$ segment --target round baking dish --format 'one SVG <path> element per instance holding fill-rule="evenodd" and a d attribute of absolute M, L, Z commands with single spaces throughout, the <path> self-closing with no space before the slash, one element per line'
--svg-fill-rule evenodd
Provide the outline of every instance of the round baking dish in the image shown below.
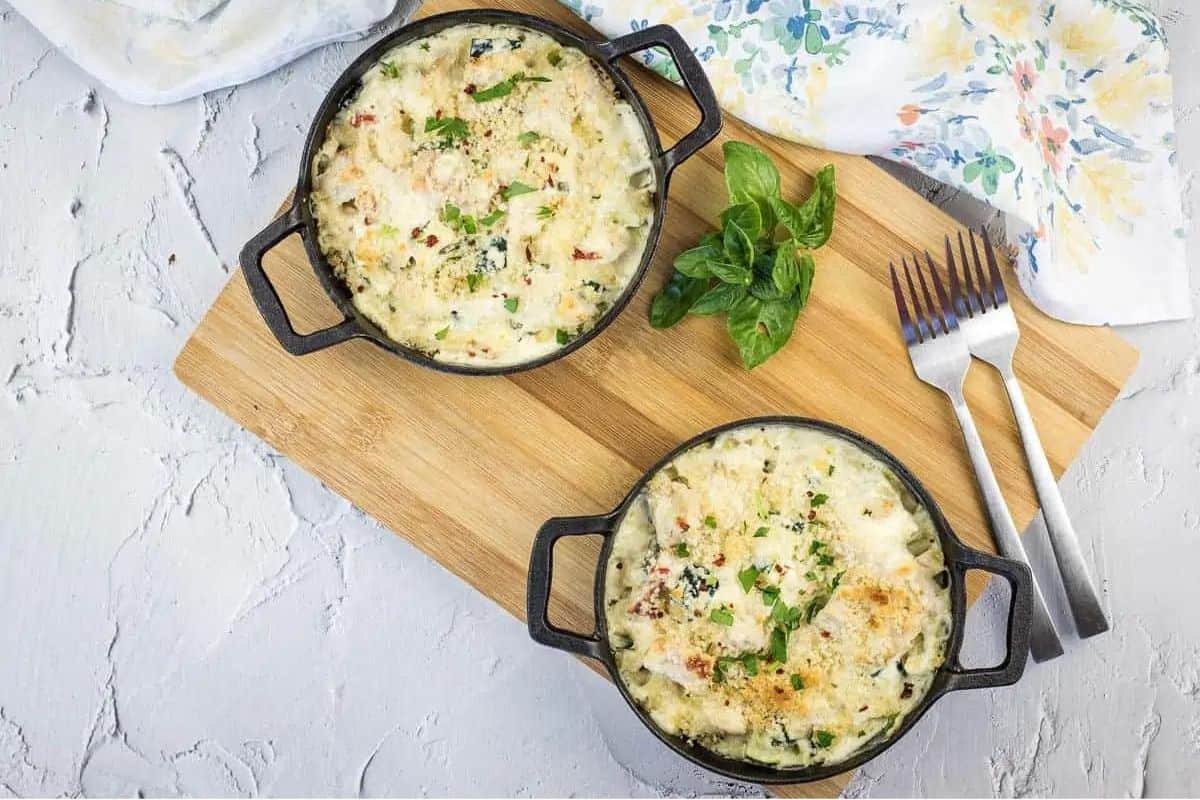
<path fill-rule="evenodd" d="M 244 245 L 239 261 L 256 305 L 273 334 L 288 353 L 302 355 L 361 337 L 411 362 L 440 371 L 469 375 L 507 374 L 541 366 L 577 350 L 596 336 L 615 319 L 641 284 L 660 239 L 670 175 L 675 168 L 715 137 L 723 124 L 716 98 L 698 59 L 678 32 L 666 25 L 653 26 L 610 41 L 588 40 L 554 23 L 525 14 L 496 10 L 465 10 L 428 17 L 405 26 L 380 40 L 352 63 L 335 82 L 319 108 L 306 139 L 291 207 Z M 438 361 L 425 353 L 392 340 L 353 306 L 350 290 L 337 276 L 317 245 L 317 228 L 307 200 L 312 188 L 312 158 L 324 141 L 330 120 L 359 88 L 362 76 L 392 48 L 464 24 L 503 25 L 527 28 L 547 35 L 564 45 L 582 50 L 613 82 L 619 93 L 634 109 L 651 152 L 655 186 L 653 216 L 639 266 L 619 297 L 590 330 L 558 349 L 533 360 L 502 366 L 479 366 Z M 668 49 L 701 116 L 698 126 L 669 148 L 663 149 L 648 108 L 616 62 L 620 57 L 658 45 Z M 262 267 L 263 255 L 287 236 L 300 232 L 315 275 L 345 318 L 339 324 L 303 335 L 294 330 L 279 295 Z"/>
<path fill-rule="evenodd" d="M 811 782 L 852 769 L 880 754 L 902 737 L 937 699 L 952 691 L 1006 686 L 1019 680 L 1027 660 L 1032 606 L 1032 576 L 1025 565 L 968 548 L 958 539 L 929 493 L 904 465 L 880 446 L 853 431 L 822 421 L 788 416 L 772 416 L 737 421 L 709 430 L 678 446 L 645 473 L 613 511 L 603 515 L 551 518 L 537 533 L 532 548 L 527 591 L 527 619 L 531 638 L 542 644 L 601 661 L 634 713 L 668 747 L 698 765 L 734 779 L 766 784 Z M 819 431 L 850 442 L 888 467 L 917 502 L 928 510 L 939 540 L 950 578 L 951 628 L 946 645 L 946 656 L 925 696 L 910 712 L 893 735 L 859 751 L 841 762 L 786 769 L 724 757 L 661 729 L 635 701 L 623 681 L 609 643 L 605 609 L 605 574 L 614 539 L 628 509 L 650 479 L 683 452 L 736 428 L 768 425 L 795 426 Z M 547 612 L 552 580 L 554 543 L 564 536 L 598 534 L 604 537 L 594 585 L 595 632 L 586 635 L 551 626 Z M 974 568 L 1002 576 L 1012 587 L 1006 637 L 1006 654 L 1002 663 L 992 668 L 966 669 L 958 662 L 966 616 L 965 574 Z"/>

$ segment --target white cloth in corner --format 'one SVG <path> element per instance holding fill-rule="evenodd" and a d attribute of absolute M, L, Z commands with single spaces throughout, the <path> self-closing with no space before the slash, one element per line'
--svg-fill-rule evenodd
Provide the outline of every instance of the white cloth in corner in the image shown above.
<path fill-rule="evenodd" d="M 328 42 L 356 37 L 391 13 L 398 0 L 118 0 L 9 0 L 10 4 L 70 58 L 130 102 L 152 105 L 176 102 L 210 90 L 254 79 Z"/>

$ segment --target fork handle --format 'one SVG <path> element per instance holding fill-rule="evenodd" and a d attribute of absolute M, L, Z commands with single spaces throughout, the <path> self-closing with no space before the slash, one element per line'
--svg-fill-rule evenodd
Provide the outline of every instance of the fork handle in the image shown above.
<path fill-rule="evenodd" d="M 999 553 L 1005 557 L 1029 565 L 1029 560 L 999 486 L 970 411 L 962 397 L 951 395 L 951 399 L 991 523 L 993 535 Z M 1033 582 L 1033 609 L 1031 625 L 1030 650 L 1035 661 L 1040 662 L 1061 656 L 1064 651 L 1050 615 L 1043 595 L 1035 578 Z"/>
<path fill-rule="evenodd" d="M 1013 372 L 1009 369 L 1001 372 L 1024 447 L 1029 467 L 1042 509 L 1049 537 L 1079 636 L 1085 638 L 1109 631 L 1109 622 L 1103 609 L 1097 589 L 1091 579 L 1079 540 L 1074 529 L 1046 456 L 1021 388 Z"/>

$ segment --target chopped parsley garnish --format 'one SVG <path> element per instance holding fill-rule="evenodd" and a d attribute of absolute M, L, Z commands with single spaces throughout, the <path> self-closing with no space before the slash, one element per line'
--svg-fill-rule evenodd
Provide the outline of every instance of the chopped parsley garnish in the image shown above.
<path fill-rule="evenodd" d="M 519 306 L 519 298 L 515 297 L 509 297 L 504 300 L 504 306 L 508 312 L 515 313 Z"/>
<path fill-rule="evenodd" d="M 504 97 L 510 94 L 518 83 L 525 82 L 549 82 L 551 79 L 541 76 L 527 76 L 522 72 L 518 72 L 494 85 L 475 92 L 471 96 L 475 102 L 480 103 Z"/>
<path fill-rule="evenodd" d="M 466 277 L 468 288 L 470 292 L 475 292 L 482 281 L 483 277 L 480 273 L 469 273 Z"/>
<path fill-rule="evenodd" d="M 793 689 L 799 691 L 804 688 L 804 684 L 802 676 L 796 672 L 790 675 L 790 682 Z"/>
<path fill-rule="evenodd" d="M 780 588 L 777 586 L 768 586 L 763 588 L 762 592 L 764 605 L 769 606 L 774 605 L 778 599 L 780 594 Z"/>
<path fill-rule="evenodd" d="M 805 622 L 810 623 L 828 603 L 830 598 L 829 595 L 821 594 L 810 599 L 804 611 Z"/>
<path fill-rule="evenodd" d="M 834 475 L 835 469 L 835 465 L 831 464 L 830 464 L 827 471 L 827 475 L 831 477 Z"/>
<path fill-rule="evenodd" d="M 746 653 L 741 656 L 742 664 L 747 676 L 753 677 L 758 674 L 758 658 L 756 654 L 752 653 Z"/>
<path fill-rule="evenodd" d="M 824 748 L 830 747 L 836 738 L 834 734 L 824 730 L 818 730 L 814 732 L 812 741 L 817 747 Z"/>
<path fill-rule="evenodd" d="M 769 648 L 770 657 L 772 662 L 782 664 L 787 662 L 787 656 L 788 634 L 785 628 L 777 626 L 773 629 L 770 637 Z"/>
<path fill-rule="evenodd" d="M 744 592 L 748 593 L 753 587 L 760 573 L 759 569 L 752 565 L 737 573 L 737 578 Z"/>
<path fill-rule="evenodd" d="M 479 223 L 489 227 L 505 216 L 506 212 L 500 209 L 496 209 L 485 216 L 479 219 Z"/>
<path fill-rule="evenodd" d="M 442 209 L 439 215 L 442 221 L 447 223 L 452 228 L 457 229 L 461 223 L 461 212 L 459 208 L 452 203 L 447 202 Z"/>
<path fill-rule="evenodd" d="M 809 551 L 810 554 L 815 554 L 825 547 L 825 543 L 822 541 L 814 539 L 810 544 Z"/>
<path fill-rule="evenodd" d="M 504 200 L 508 201 L 515 197 L 537 191 L 536 189 L 520 181 L 513 181 L 502 190 L 501 195 Z"/>
<path fill-rule="evenodd" d="M 439 135 L 443 138 L 443 143 L 447 145 L 452 144 L 455 139 L 466 139 L 469 132 L 466 121 L 456 117 L 427 117 L 423 128 L 426 133 L 433 133 Z"/>
<path fill-rule="evenodd" d="M 811 498 L 810 503 L 810 507 L 815 508 L 823 505 L 829 500 L 828 495 L 822 493 L 818 493 Z"/>
<path fill-rule="evenodd" d="M 556 329 L 556 342 L 560 345 L 566 345 L 571 341 L 571 337 L 569 333 L 562 329 Z"/>
<path fill-rule="evenodd" d="M 675 555 L 682 558 L 690 556 L 690 551 L 687 544 L 684 542 L 680 542 L 675 545 L 674 549 Z"/>
<path fill-rule="evenodd" d="M 449 326 L 448 326 L 441 329 L 434 334 L 435 338 L 440 341 L 445 339 L 449 331 Z"/>
<path fill-rule="evenodd" d="M 832 555 L 828 553 L 822 553 L 818 555 L 817 563 L 821 566 L 830 566 L 834 564 L 834 559 Z"/>
<path fill-rule="evenodd" d="M 526 131 L 518 134 L 518 142 L 523 146 L 528 146 L 541 138 L 540 134 L 534 131 Z"/>
<path fill-rule="evenodd" d="M 759 538 L 766 537 L 769 533 L 769 528 L 766 526 L 762 526 L 757 529 L 753 535 L 754 538 Z"/>
<path fill-rule="evenodd" d="M 467 234 L 472 235 L 477 232 L 477 222 L 474 216 L 470 215 L 463 215 L 461 218 L 461 227 Z"/>
<path fill-rule="evenodd" d="M 537 215 L 538 219 L 549 219 L 553 217 L 555 212 L 550 206 L 543 205 L 538 208 Z"/>
<path fill-rule="evenodd" d="M 547 52 L 547 60 L 551 66 L 557 67 L 562 62 L 562 52 L 558 48 Z"/>
<path fill-rule="evenodd" d="M 396 79 L 400 77 L 401 73 L 399 66 L 390 61 L 382 61 L 380 64 L 381 72 L 388 78 Z"/>
<path fill-rule="evenodd" d="M 815 572 L 811 571 L 807 571 L 805 574 L 805 578 L 810 581 L 817 581 L 818 577 Z"/>
<path fill-rule="evenodd" d="M 801 610 L 797 607 L 790 607 L 781 600 L 774 604 L 770 618 L 781 625 L 786 630 L 793 630 L 798 627 L 801 614 Z"/>
<path fill-rule="evenodd" d="M 706 527 L 713 529 L 717 528 L 717 521 L 715 517 L 711 515 L 707 515 L 703 521 Z"/>
<path fill-rule="evenodd" d="M 719 607 L 713 609 L 710 613 L 709 620 L 717 624 L 724 626 L 731 626 L 733 623 L 733 613 L 724 607 Z"/>

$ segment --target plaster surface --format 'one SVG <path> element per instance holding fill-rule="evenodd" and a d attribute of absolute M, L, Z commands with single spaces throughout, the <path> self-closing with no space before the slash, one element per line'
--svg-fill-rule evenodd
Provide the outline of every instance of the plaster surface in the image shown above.
<path fill-rule="evenodd" d="M 125 104 L 63 57 L 0 0 L 0 551 L 0 795 L 439 795 L 567 795 L 759 794 L 762 790 L 717 779 L 672 756 L 644 730 L 605 682 L 567 656 L 532 645 L 521 624 L 180 387 L 169 370 L 177 351 L 226 281 L 241 244 L 260 227 L 290 187 L 306 124 L 324 90 L 364 44 L 330 45 L 261 80 L 165 108 Z M 1138 372 L 1062 484 L 1115 622 L 1109 635 L 1083 643 L 1068 635 L 1066 657 L 1030 668 L 1018 687 L 946 698 L 897 747 L 861 770 L 847 792 L 856 797 L 906 795 L 1159 795 L 1200 794 L 1200 319 L 1123 330 L 1144 354 Z M 1200 7 L 1175 0 L 1161 4 L 1174 52 L 1180 156 L 1190 210 L 1200 161 Z M 1003 600 L 997 589 L 972 610 L 970 638 L 981 659 L 995 653 Z M 927 196 L 968 220 L 987 213 L 944 187 L 922 185 Z M 1200 288 L 1200 235 L 1189 239 L 1194 287 Z M 1050 563 L 1042 533 L 1029 535 L 1035 559 Z M 1044 583 L 1062 621 L 1064 604 L 1053 580 Z"/>

